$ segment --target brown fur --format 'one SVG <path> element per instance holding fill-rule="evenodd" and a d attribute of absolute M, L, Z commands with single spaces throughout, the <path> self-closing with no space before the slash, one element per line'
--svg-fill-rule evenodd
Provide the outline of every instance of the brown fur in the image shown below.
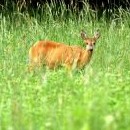
<path fill-rule="evenodd" d="M 33 69 L 34 67 L 39 66 L 45 65 L 50 68 L 53 69 L 61 65 L 67 67 L 68 69 L 72 69 L 73 67 L 82 68 L 90 61 L 93 52 L 92 50 L 88 50 L 79 46 L 70 46 L 65 44 L 52 41 L 44 40 L 43 41 L 39 41 L 37 42 L 30 48 L 29 53 L 30 66 L 29 69 Z M 98 35 L 96 35 L 92 38 L 90 38 L 86 37 L 84 31 L 83 33 L 82 31 L 81 36 L 86 44 L 86 46 L 89 45 L 90 47 L 94 45 L 96 41 L 99 37 L 100 36 L 96 37 Z"/>

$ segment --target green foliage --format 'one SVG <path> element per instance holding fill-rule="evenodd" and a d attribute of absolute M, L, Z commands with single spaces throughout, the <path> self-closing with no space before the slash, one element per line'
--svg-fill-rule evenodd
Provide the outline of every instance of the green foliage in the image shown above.
<path fill-rule="evenodd" d="M 14 12 L 11 16 L 0 14 L 0 20 L 0 73 L 0 129 L 5 130 L 9 129 L 16 130 L 37 130 L 92 130 L 129 130 L 130 119 L 129 115 L 130 111 L 130 100 L 129 102 L 130 92 L 130 51 L 129 47 L 130 45 L 129 38 L 130 40 L 129 31 L 130 33 L 129 24 L 129 13 L 122 10 L 121 11 L 124 15 L 120 14 L 120 19 L 114 19 L 108 23 L 104 22 L 104 16 L 100 22 L 94 21 L 90 21 L 90 17 L 85 14 L 86 9 L 81 14 L 82 17 L 76 19 L 76 17 L 72 15 L 66 18 L 57 16 L 53 17 L 48 11 L 42 16 L 40 22 L 38 14 L 34 17 L 29 16 L 27 13 Z M 45 68 L 33 74 L 27 72 L 28 60 L 28 53 L 29 49 L 33 43 L 40 39 L 48 39 L 72 45 L 78 45 L 83 46 L 83 42 L 80 36 L 81 29 L 86 30 L 88 35 L 92 36 L 94 31 L 98 27 L 101 33 L 101 37 L 96 45 L 92 59 L 89 65 L 87 65 L 84 71 L 73 72 L 73 77 L 70 77 L 66 72 L 64 68 L 59 69 L 54 71 L 50 70 L 45 70 Z M 86 12 L 89 14 L 94 12 Z"/>

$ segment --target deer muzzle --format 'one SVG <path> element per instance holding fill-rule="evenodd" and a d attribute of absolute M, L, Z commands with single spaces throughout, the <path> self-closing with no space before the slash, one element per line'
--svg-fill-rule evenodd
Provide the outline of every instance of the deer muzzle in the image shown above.
<path fill-rule="evenodd" d="M 88 51 L 92 51 L 94 47 L 93 45 L 87 45 L 86 48 Z"/>

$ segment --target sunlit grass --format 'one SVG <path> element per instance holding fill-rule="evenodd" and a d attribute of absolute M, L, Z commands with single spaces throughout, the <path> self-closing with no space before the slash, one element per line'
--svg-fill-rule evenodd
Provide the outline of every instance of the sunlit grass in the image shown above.
<path fill-rule="evenodd" d="M 1 130 L 8 129 L 14 129 L 18 130 L 21 129 L 29 130 L 27 129 L 56 130 L 129 130 L 130 119 L 129 115 L 130 111 L 130 103 L 129 99 L 130 95 L 130 50 L 129 48 L 130 44 L 129 40 L 130 38 L 129 34 L 130 30 L 128 25 L 126 19 L 118 22 L 113 20 L 108 23 L 102 21 L 100 22 L 88 22 L 86 16 L 84 14 L 84 19 L 67 18 L 67 20 L 62 19 L 54 20 L 51 15 L 47 14 L 40 23 L 35 17 L 31 17 L 27 14 L 22 14 L 17 12 L 12 15 L 11 19 L 7 16 L 5 17 L 1 15 L 0 28 L 0 69 L 0 128 Z M 86 66 L 84 71 L 73 72 L 73 77 L 70 77 L 63 68 L 53 71 L 44 69 L 37 72 L 33 75 L 27 72 L 28 58 L 28 51 L 33 43 L 40 39 L 50 39 L 58 42 L 62 42 L 66 44 L 83 46 L 83 42 L 80 36 L 80 32 L 82 29 L 86 30 L 88 36 L 93 36 L 94 30 L 99 28 L 101 33 L 101 37 L 97 42 L 90 64 Z M 18 19 L 14 18 L 17 16 Z"/>

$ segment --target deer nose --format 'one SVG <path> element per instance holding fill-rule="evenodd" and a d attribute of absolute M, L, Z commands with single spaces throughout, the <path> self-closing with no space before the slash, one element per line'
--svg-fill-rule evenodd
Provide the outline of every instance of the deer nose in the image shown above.
<path fill-rule="evenodd" d="M 91 50 L 92 51 L 94 47 L 93 45 L 87 45 L 86 49 L 89 50 Z"/>

